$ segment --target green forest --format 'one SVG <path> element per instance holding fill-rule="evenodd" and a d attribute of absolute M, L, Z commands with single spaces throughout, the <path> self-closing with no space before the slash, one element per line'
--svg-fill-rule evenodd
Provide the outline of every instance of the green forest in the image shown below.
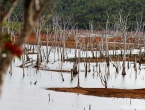
<path fill-rule="evenodd" d="M 97 29 L 100 29 L 105 26 L 107 17 L 107 12 L 112 22 L 114 21 L 114 17 L 117 15 L 120 10 L 122 10 L 125 15 L 129 14 L 128 23 L 128 24 L 130 27 L 130 29 L 134 26 L 136 22 L 138 17 L 142 15 L 143 17 L 143 21 L 145 21 L 145 0 L 61 0 L 59 4 L 58 3 L 57 11 L 65 15 L 73 14 L 75 22 L 77 22 L 79 28 L 87 28 L 89 24 L 89 21 L 92 21 Z"/>
<path fill-rule="evenodd" d="M 59 2 L 55 11 L 61 15 L 65 17 L 66 16 L 72 15 L 74 19 L 73 18 L 73 22 L 77 23 L 78 28 L 81 29 L 88 29 L 89 27 L 89 22 L 93 22 L 94 28 L 99 30 L 100 29 L 104 28 L 106 23 L 107 17 L 107 13 L 108 13 L 110 20 L 110 24 L 113 24 L 114 21 L 116 16 L 119 12 L 121 9 L 123 13 L 123 16 L 125 16 L 129 14 L 128 21 L 128 25 L 130 30 L 136 25 L 136 21 L 140 20 L 138 18 L 142 16 L 143 20 L 142 22 L 145 21 L 145 0 L 59 0 Z M 16 8 L 14 13 L 17 13 L 22 12 L 22 0 L 20 0 L 20 1 L 17 7 Z"/>

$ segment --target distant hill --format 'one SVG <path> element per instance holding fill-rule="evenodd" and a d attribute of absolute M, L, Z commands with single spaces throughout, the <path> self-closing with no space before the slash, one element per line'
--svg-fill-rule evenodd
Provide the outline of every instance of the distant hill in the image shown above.
<path fill-rule="evenodd" d="M 112 24 L 113 22 L 114 16 L 118 13 L 120 9 L 123 9 L 123 12 L 126 14 L 130 12 L 130 14 L 128 20 L 129 29 L 131 29 L 132 26 L 134 26 L 137 19 L 136 19 L 141 13 L 143 16 L 143 21 L 145 21 L 145 0 L 60 0 L 57 7 L 56 11 L 64 16 L 73 15 L 74 19 L 74 22 L 78 23 L 78 28 L 87 29 L 89 25 L 90 20 L 91 21 L 93 22 L 96 29 L 100 29 L 105 27 L 105 25 L 107 17 L 107 13 L 108 11 Z M 15 10 L 15 12 L 22 12 L 22 1 L 24 0 L 20 0 L 19 4 Z"/>

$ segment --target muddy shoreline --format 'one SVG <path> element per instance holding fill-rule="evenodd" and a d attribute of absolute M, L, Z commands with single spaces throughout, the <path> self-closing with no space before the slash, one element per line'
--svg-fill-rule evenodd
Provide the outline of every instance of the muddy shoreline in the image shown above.
<path fill-rule="evenodd" d="M 108 97 L 123 98 L 128 98 L 141 99 L 145 99 L 145 88 L 139 89 L 123 89 L 107 88 L 108 89 L 102 88 L 81 88 L 83 87 L 77 88 L 78 87 L 74 88 L 46 88 L 46 90 L 50 90 L 60 92 L 76 93 L 79 95 L 79 94 L 88 95 L 102 97 Z"/>

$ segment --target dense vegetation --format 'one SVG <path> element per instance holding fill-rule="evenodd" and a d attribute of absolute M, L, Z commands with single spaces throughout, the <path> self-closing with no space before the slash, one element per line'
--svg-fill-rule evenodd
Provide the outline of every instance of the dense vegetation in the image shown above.
<path fill-rule="evenodd" d="M 60 0 L 56 9 L 58 13 L 64 16 L 73 15 L 74 19 L 74 23 L 75 21 L 78 25 L 78 29 L 79 28 L 87 29 L 90 21 L 93 22 L 94 25 L 96 29 L 100 29 L 104 28 L 106 21 L 107 17 L 107 13 L 109 13 L 110 18 L 112 23 L 113 23 L 115 15 L 117 15 L 120 10 L 122 9 L 124 14 L 128 14 L 129 12 L 128 24 L 130 28 L 128 29 L 132 29 L 132 27 L 137 24 L 135 24 L 138 17 L 138 16 L 143 15 L 143 21 L 145 21 L 145 17 L 144 19 L 145 13 L 145 0 Z M 19 4 L 15 10 L 15 12 L 22 12 L 22 0 L 20 0 Z"/>
<path fill-rule="evenodd" d="M 71 14 L 73 14 L 75 19 L 74 19 L 78 24 L 79 28 L 85 28 L 88 26 L 89 22 L 89 21 L 93 21 L 94 24 L 96 28 L 101 29 L 99 28 L 104 27 L 104 25 L 106 22 L 107 17 L 107 13 L 109 13 L 110 19 L 112 19 L 113 20 L 115 15 L 117 15 L 121 8 L 125 14 L 131 13 L 130 14 L 128 20 L 129 21 L 128 23 L 131 28 L 134 24 L 135 26 L 136 19 L 141 13 L 144 17 L 145 15 L 145 0 L 61 0 L 57 8 L 58 12 L 59 12 L 66 15 Z M 145 19 L 145 18 L 143 18 L 143 22 Z"/>

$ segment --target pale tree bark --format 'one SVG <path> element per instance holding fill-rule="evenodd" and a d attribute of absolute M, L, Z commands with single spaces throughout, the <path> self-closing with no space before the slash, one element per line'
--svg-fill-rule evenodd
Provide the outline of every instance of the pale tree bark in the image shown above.
<path fill-rule="evenodd" d="M 48 51 L 49 39 L 49 34 L 48 36 L 49 32 L 49 29 L 48 31 L 49 27 L 47 27 L 46 30 L 47 34 L 46 32 L 46 61 L 48 64 L 49 60 L 49 51 L 50 49 Z"/>
<path fill-rule="evenodd" d="M 113 24 L 112 37 L 114 38 L 113 45 L 113 57 L 116 57 L 116 50 L 118 47 L 116 49 L 117 39 L 118 35 L 119 37 L 119 22 L 116 17 L 115 15 L 113 22 L 115 22 Z"/>
<path fill-rule="evenodd" d="M 54 51 L 54 61 L 55 63 L 55 59 L 56 49 L 59 53 L 59 51 L 60 48 L 61 57 L 61 61 L 65 60 L 64 59 L 65 54 L 64 56 L 64 50 L 65 40 L 64 41 L 63 43 L 63 39 L 64 39 L 66 39 L 62 37 L 64 37 L 64 31 L 62 25 L 62 19 L 61 21 L 62 17 L 58 14 L 54 14 L 52 18 L 52 25 L 53 23 L 52 27 L 54 35 L 53 36 L 53 42 L 59 42 L 57 43 L 53 43 Z M 63 45 L 62 49 L 61 46 L 61 45 Z M 59 48 L 59 49 L 57 49 L 57 46 Z M 58 53 L 58 58 L 59 56 L 59 55 Z"/>
<path fill-rule="evenodd" d="M 93 23 L 91 21 L 89 25 L 90 25 L 90 27 L 89 33 L 91 34 L 89 34 L 90 38 L 90 46 L 93 59 L 94 57 L 95 59 L 94 50 L 94 42 L 95 42 L 93 34 L 94 34 L 93 27 Z"/>
<path fill-rule="evenodd" d="M 80 70 L 80 59 L 81 55 L 79 50 L 78 54 L 78 58 L 79 56 L 78 61 L 78 72 L 77 70 L 78 74 L 78 79 L 77 88 L 80 88 L 80 78 L 79 74 Z"/>
<path fill-rule="evenodd" d="M 61 24 L 60 25 L 62 29 L 61 28 L 62 34 L 62 38 L 61 38 L 63 46 L 62 51 L 62 61 L 66 60 L 65 59 L 65 53 L 66 43 L 65 45 L 68 35 L 67 37 L 67 32 L 66 32 L 71 26 L 71 21 L 72 17 L 71 16 L 67 16 L 67 17 L 64 18 L 64 16 L 61 21 L 63 23 Z"/>
<path fill-rule="evenodd" d="M 41 49 L 41 35 L 42 37 L 41 33 L 42 29 L 45 25 L 45 22 L 44 24 L 43 20 L 45 16 L 42 16 L 39 20 L 38 25 L 35 29 L 36 36 L 37 42 L 37 59 L 36 66 L 35 67 L 39 68 L 42 62 L 42 55 L 41 52 L 42 54 Z"/>
<path fill-rule="evenodd" d="M 127 34 L 127 28 L 128 30 L 127 23 L 129 14 L 129 12 L 127 16 L 123 16 L 122 9 L 119 13 L 119 18 L 118 16 L 119 20 L 118 18 L 119 22 L 119 27 L 122 34 L 123 44 L 123 61 L 122 68 L 123 66 L 122 73 L 123 76 L 126 75 L 126 65 L 125 67 L 126 59 L 126 42 L 128 37 Z"/>
<path fill-rule="evenodd" d="M 143 42 L 142 41 L 144 40 L 143 36 L 144 38 L 143 32 L 144 28 L 143 30 L 144 26 L 143 21 L 143 16 L 141 13 L 141 16 L 140 14 L 138 18 L 137 16 L 136 26 L 137 24 L 136 29 L 137 36 L 136 36 L 138 40 L 139 56 L 139 61 L 138 59 L 139 65 L 141 65 L 142 59 L 142 49 L 141 49 Z"/>
<path fill-rule="evenodd" d="M 100 48 L 100 57 L 103 57 L 104 55 L 104 51 L 103 53 L 104 49 L 104 42 L 103 33 L 101 33 L 101 37 Z"/>
<path fill-rule="evenodd" d="M 106 54 L 105 52 L 106 56 L 106 62 L 108 69 L 109 67 L 109 53 L 108 42 L 108 38 L 109 32 L 108 34 L 109 30 L 109 15 L 107 13 L 107 18 L 106 27 L 105 34 L 106 48 L 106 52 L 105 50 Z"/>
<path fill-rule="evenodd" d="M 42 0 L 44 1 L 38 0 L 24 0 L 24 23 L 23 28 L 20 35 L 16 41 L 15 44 L 16 45 L 20 48 L 22 47 L 22 46 L 26 41 L 28 37 L 32 33 L 33 29 L 37 24 L 38 21 L 42 14 L 43 12 L 44 14 L 45 10 L 50 3 L 50 0 Z M 13 0 L 13 2 L 10 0 L 3 0 L 2 3 L 2 5 L 0 7 L 0 65 L 1 63 L 0 70 L 0 94 L 2 88 L 1 88 L 3 81 L 4 74 L 5 74 L 12 61 L 15 57 L 13 54 L 9 53 L 5 56 L 3 56 L 2 51 L 2 22 L 7 19 L 13 10 L 16 5 L 17 5 L 18 1 L 19 0 Z M 11 1 L 12 3 L 11 8 L 7 11 L 5 11 L 5 7 L 4 7 L 8 1 L 9 2 Z M 54 3 L 56 3 L 55 1 Z"/>

